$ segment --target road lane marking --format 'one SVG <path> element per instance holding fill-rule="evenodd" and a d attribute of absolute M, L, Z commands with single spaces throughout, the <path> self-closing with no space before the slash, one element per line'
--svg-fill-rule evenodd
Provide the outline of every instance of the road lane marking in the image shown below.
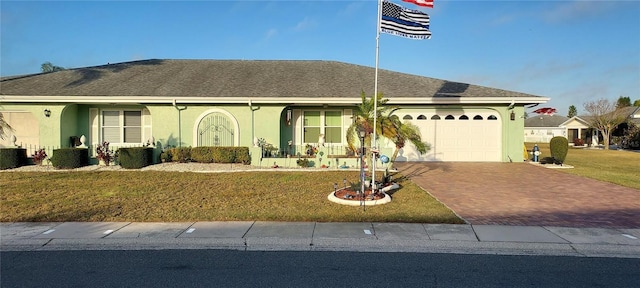
<path fill-rule="evenodd" d="M 372 234 L 370 230 L 364 230 L 364 233 L 368 235 L 371 235 Z"/>
<path fill-rule="evenodd" d="M 188 233 L 189 233 L 189 234 L 196 230 L 195 228 L 190 228 L 185 232 Z"/>
<path fill-rule="evenodd" d="M 112 233 L 114 230 L 107 230 L 102 233 L 106 235 Z"/>
<path fill-rule="evenodd" d="M 637 240 L 638 238 L 634 236 L 627 234 L 622 234 L 622 236 L 632 239 Z"/>
<path fill-rule="evenodd" d="M 52 229 L 48 230 L 42 233 L 44 235 L 50 234 L 51 233 L 55 231 L 55 229 Z"/>

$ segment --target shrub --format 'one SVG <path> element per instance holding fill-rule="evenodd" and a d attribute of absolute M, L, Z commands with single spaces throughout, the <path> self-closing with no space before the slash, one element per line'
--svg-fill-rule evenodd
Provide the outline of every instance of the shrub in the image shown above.
<path fill-rule="evenodd" d="M 191 148 L 189 147 L 180 147 L 176 148 L 171 148 L 172 161 L 176 162 L 185 163 L 190 162 L 191 160 Z"/>
<path fill-rule="evenodd" d="M 0 151 L 0 170 L 9 169 L 20 167 L 26 165 L 27 159 L 26 153 L 26 149 L 20 148 L 2 148 Z"/>
<path fill-rule="evenodd" d="M 109 166 L 110 163 L 115 160 L 115 157 L 116 153 L 112 150 L 109 149 L 109 145 L 110 143 L 106 141 L 103 142 L 96 147 L 96 159 L 103 161 L 105 165 Z"/>
<path fill-rule="evenodd" d="M 204 146 L 203 147 L 173 148 L 164 150 L 160 155 L 160 157 L 163 162 L 170 162 L 172 161 L 184 163 L 192 161 L 202 163 L 241 163 L 247 165 L 251 163 L 251 158 L 248 147 Z"/>
<path fill-rule="evenodd" d="M 236 163 L 236 158 L 235 147 L 215 147 L 218 148 L 214 150 L 214 161 L 218 163 Z"/>
<path fill-rule="evenodd" d="M 559 136 L 554 136 L 550 141 L 550 145 L 551 157 L 553 157 L 556 161 L 560 163 L 564 163 L 565 160 L 568 152 L 568 141 L 565 137 Z"/>
<path fill-rule="evenodd" d="M 584 146 L 584 141 L 582 139 L 578 138 L 577 138 L 572 142 L 574 142 L 574 146 Z"/>
<path fill-rule="evenodd" d="M 248 147 L 234 147 L 235 152 L 235 159 L 236 163 L 241 163 L 247 165 L 251 163 L 251 158 Z"/>
<path fill-rule="evenodd" d="M 213 163 L 214 161 L 214 151 L 218 147 L 195 147 L 191 149 L 191 160 L 196 162 L 203 163 Z"/>
<path fill-rule="evenodd" d="M 303 168 L 305 168 L 309 167 L 309 160 L 306 158 L 298 158 L 300 159 L 296 160 L 297 165 Z"/>
<path fill-rule="evenodd" d="M 622 148 L 627 149 L 636 149 L 640 148 L 640 125 L 635 125 L 634 123 L 630 123 L 629 127 L 624 131 L 625 135 L 620 138 L 622 138 L 621 140 Z"/>
<path fill-rule="evenodd" d="M 563 164 L 557 160 L 553 157 L 544 157 L 539 161 L 541 165 L 542 164 Z"/>
<path fill-rule="evenodd" d="M 40 165 L 46 159 L 47 155 L 45 149 L 41 148 L 33 153 L 31 156 L 32 157 L 35 164 Z"/>
<path fill-rule="evenodd" d="M 153 154 L 153 148 L 147 147 L 130 147 L 128 148 L 120 148 L 119 153 L 120 167 L 127 169 L 139 169 L 148 166 L 152 164 Z"/>
<path fill-rule="evenodd" d="M 87 166 L 89 162 L 88 149 L 84 148 L 63 148 L 59 149 L 53 149 L 53 155 L 50 160 L 55 168 L 64 169 L 72 169 Z"/>
<path fill-rule="evenodd" d="M 161 162 L 170 162 L 172 161 L 172 157 L 171 150 L 169 150 L 171 149 L 163 151 L 160 155 L 160 158 Z"/>

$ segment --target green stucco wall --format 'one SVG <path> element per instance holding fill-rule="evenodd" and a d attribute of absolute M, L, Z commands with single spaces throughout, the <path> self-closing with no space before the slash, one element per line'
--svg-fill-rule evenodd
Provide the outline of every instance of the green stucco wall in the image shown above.
<path fill-rule="evenodd" d="M 195 146 L 194 139 L 194 132 L 200 118 L 211 112 L 225 112 L 231 115 L 232 120 L 238 123 L 239 131 L 233 132 L 238 134 L 238 146 L 253 146 L 253 137 L 263 138 L 270 143 L 279 143 L 280 139 L 280 120 L 279 116 L 286 106 L 280 105 L 273 106 L 259 105 L 253 105 L 252 108 L 247 105 L 208 106 L 200 105 L 189 105 L 179 104 L 175 107 L 170 105 L 158 106 L 146 106 L 151 112 L 153 127 L 152 133 L 155 138 L 156 142 L 160 142 L 163 147 L 169 146 L 184 147 Z"/>
<path fill-rule="evenodd" d="M 40 146 L 67 147 L 69 144 L 69 137 L 85 135 L 89 137 L 90 128 L 89 123 L 89 108 L 95 108 L 114 109 L 139 108 L 145 107 L 150 111 L 152 124 L 152 135 L 160 149 L 169 146 L 181 146 L 185 147 L 196 146 L 194 142 L 194 133 L 198 120 L 209 112 L 224 112 L 231 116 L 233 121 L 237 121 L 238 127 L 237 135 L 238 141 L 235 145 L 253 147 L 254 137 L 260 138 L 281 148 L 287 146 L 287 141 L 293 138 L 293 126 L 287 125 L 284 120 L 287 105 L 281 104 L 239 105 L 190 105 L 178 104 L 175 108 L 171 103 L 147 105 L 98 105 L 76 104 L 28 104 L 0 103 L 0 111 L 27 111 L 32 113 L 38 122 L 40 134 Z M 512 161 L 517 162 L 523 161 L 524 129 L 524 107 L 517 106 L 510 110 L 507 105 L 493 106 L 482 105 L 448 106 L 436 107 L 425 105 L 405 105 L 400 111 L 419 111 L 423 109 L 436 109 L 449 110 L 462 109 L 466 110 L 481 109 L 490 109 L 499 114 L 502 122 L 502 162 Z M 382 147 L 381 154 L 392 155 L 394 147 Z M 51 110 L 51 117 L 45 117 L 43 113 L 44 108 Z M 332 107 L 332 109 L 350 109 L 354 106 L 343 107 Z M 511 111 L 515 113 L 515 120 L 510 120 Z"/>

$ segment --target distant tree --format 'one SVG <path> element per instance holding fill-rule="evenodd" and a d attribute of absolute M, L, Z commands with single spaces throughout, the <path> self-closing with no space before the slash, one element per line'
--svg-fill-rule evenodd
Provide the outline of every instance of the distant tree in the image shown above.
<path fill-rule="evenodd" d="M 568 113 L 567 117 L 570 118 L 577 116 L 577 109 L 574 105 L 570 105 L 572 106 L 569 106 Z"/>
<path fill-rule="evenodd" d="M 636 100 L 635 100 L 633 104 L 633 106 L 640 106 L 640 99 Z"/>
<path fill-rule="evenodd" d="M 0 139 L 5 139 L 6 135 L 7 137 L 7 132 L 5 131 L 10 131 L 14 129 L 4 120 L 4 117 L 2 113 L 0 113 Z"/>
<path fill-rule="evenodd" d="M 591 101 L 584 104 L 584 108 L 589 114 L 591 116 L 588 121 L 590 126 L 597 129 L 603 134 L 605 149 L 609 149 L 609 141 L 611 133 L 617 126 L 626 121 L 627 115 L 623 113 L 622 109 L 618 109 L 614 103 L 606 99 L 599 99 L 601 100 Z"/>
<path fill-rule="evenodd" d="M 616 109 L 623 108 L 623 107 L 627 107 L 631 106 L 631 102 L 630 97 L 628 97 L 620 96 L 617 101 L 616 105 Z"/>
<path fill-rule="evenodd" d="M 41 71 L 44 73 L 54 72 L 59 71 L 66 70 L 64 67 L 56 66 L 49 62 L 46 62 L 41 65 Z"/>

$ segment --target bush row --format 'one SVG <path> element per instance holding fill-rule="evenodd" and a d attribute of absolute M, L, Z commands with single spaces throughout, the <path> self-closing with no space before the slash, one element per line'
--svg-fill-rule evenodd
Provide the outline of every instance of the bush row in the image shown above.
<path fill-rule="evenodd" d="M 251 160 L 248 147 L 232 147 L 220 146 L 212 147 L 206 146 L 204 147 L 180 147 L 168 149 L 162 152 L 160 157 L 163 162 L 179 162 L 184 163 L 188 162 L 211 163 L 235 163 L 250 164 Z"/>
<path fill-rule="evenodd" d="M 20 167 L 26 165 L 27 159 L 26 149 L 22 148 L 0 148 L 0 170 L 9 169 Z"/>

